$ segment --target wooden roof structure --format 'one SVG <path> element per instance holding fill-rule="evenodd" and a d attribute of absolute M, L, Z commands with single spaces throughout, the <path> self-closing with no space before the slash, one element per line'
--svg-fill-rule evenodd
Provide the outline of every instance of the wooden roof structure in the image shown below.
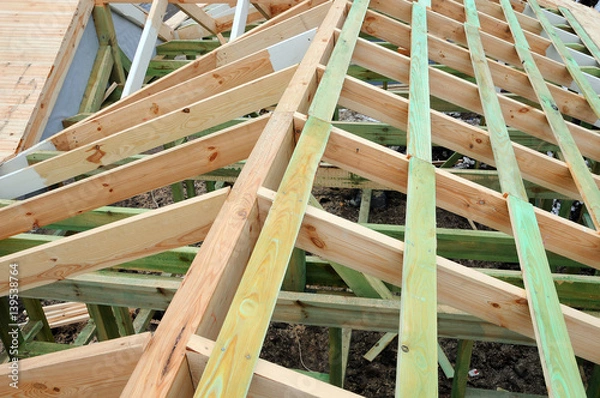
<path fill-rule="evenodd" d="M 93 12 L 101 43 L 81 117 L 100 109 L 47 140 L 30 144 L 0 166 L 0 271 L 0 334 L 10 362 L 19 357 L 18 388 L 0 382 L 1 396 L 91 395 L 133 397 L 356 396 L 343 388 L 343 355 L 332 355 L 329 384 L 263 360 L 258 357 L 271 320 L 329 326 L 340 332 L 331 347 L 343 351 L 342 327 L 398 333 L 397 396 L 438 396 L 438 336 L 460 338 L 465 353 L 473 339 L 537 345 L 549 396 L 582 397 L 600 391 L 597 379 L 583 382 L 575 357 L 600 365 L 600 279 L 593 274 L 600 269 L 600 133 L 600 42 L 596 27 L 600 16 L 578 5 L 559 1 L 541 6 L 537 0 L 304 0 L 240 1 L 227 20 L 210 13 L 212 2 L 175 1 L 216 48 L 199 57 L 150 59 L 159 30 L 170 32 L 162 21 L 168 0 L 153 0 L 137 55 L 130 66 L 119 54 L 107 4 L 95 5 Z M 324 211 L 310 193 L 315 183 L 397 191 L 407 194 L 406 226 L 368 225 L 368 193 L 358 224 Z M 73 347 L 55 344 L 39 300 L 43 298 L 86 303 L 91 319 Z M 110 204 L 172 184 L 177 203 L 152 210 L 116 208 Z M 497 168 L 488 172 L 435 167 L 431 146 L 441 146 Z M 436 229 L 436 208 L 441 208 L 488 227 L 486 231 Z M 459 257 L 520 263 L 521 272 L 471 269 L 452 260 Z M 306 291 L 306 283 L 335 280 L 347 287 L 353 296 L 313 294 Z M 235 185 L 195 196 L 189 179 L 213 181 L 235 175 Z M 347 108 L 376 119 L 378 123 L 351 123 L 335 121 L 336 106 Z M 10 334 L 16 323 L 14 295 L 24 300 L 29 320 L 15 338 Z M 463 397 L 469 354 L 456 363 L 455 392 Z M 480 115 L 486 121 L 477 127 L 442 112 L 452 108 Z M 176 70 L 139 90 L 153 63 Z M 125 94 L 121 100 L 99 109 L 113 80 Z M 167 310 L 153 335 L 145 331 L 153 310 Z M 568 219 L 573 201 L 583 204 L 579 219 Z M 81 0 L 73 9 L 90 13 L 94 2 Z M 40 228 L 78 233 L 33 235 Z M 556 272 L 561 268 L 586 270 L 582 276 Z M 0 370 L 5 381 L 15 374 L 8 364 Z M 316 268 L 330 270 L 332 277 L 311 275 Z M 402 83 L 400 92 L 387 89 L 387 82 Z M 406 156 L 388 147 L 406 144 Z M 267 19 L 243 33 L 246 23 Z M 103 342 L 86 345 L 94 335 Z M 139 309 L 133 322 L 129 309 Z"/>

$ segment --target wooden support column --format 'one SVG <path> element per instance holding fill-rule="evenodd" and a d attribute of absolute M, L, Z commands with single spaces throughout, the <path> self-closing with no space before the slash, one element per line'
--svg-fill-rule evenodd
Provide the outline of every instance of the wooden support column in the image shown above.
<path fill-rule="evenodd" d="M 452 383 L 451 398 L 464 398 L 466 391 L 471 358 L 474 342 L 473 340 L 459 340 L 458 344 L 454 377 Z"/>
<path fill-rule="evenodd" d="M 50 342 L 54 342 L 54 338 L 41 304 L 40 300 L 28 298 L 23 298 L 23 303 L 27 311 L 27 315 L 30 322 L 35 322 L 40 321 L 43 325 L 39 333 L 35 336 L 37 340 L 41 341 Z"/>

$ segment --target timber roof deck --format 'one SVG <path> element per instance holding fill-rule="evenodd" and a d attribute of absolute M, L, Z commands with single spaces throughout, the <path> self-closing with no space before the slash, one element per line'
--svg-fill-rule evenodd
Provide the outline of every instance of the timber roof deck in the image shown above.
<path fill-rule="evenodd" d="M 31 319 L 20 336 L 23 350 L 36 354 L 68 348 L 54 343 L 37 298 L 86 302 L 92 320 L 76 348 L 20 361 L 19 390 L 0 384 L 0 394 L 17 396 L 22 392 L 135 397 L 162 396 L 272 396 L 355 396 L 349 392 L 257 358 L 270 320 L 400 333 L 396 391 L 403 396 L 437 396 L 438 336 L 537 345 L 549 396 L 584 396 L 586 387 L 579 374 L 576 356 L 600 365 L 599 277 L 593 275 L 600 267 L 600 176 L 600 107 L 598 15 L 577 5 L 562 3 L 552 11 L 541 8 L 537 1 L 439 0 L 316 0 L 297 2 L 256 2 L 248 21 L 266 15 L 271 19 L 228 41 L 221 33 L 241 30 L 240 17 L 219 20 L 201 7 L 184 1 L 182 9 L 200 23 L 202 35 L 216 35 L 217 48 L 194 60 L 158 56 L 150 66 L 178 69 L 137 91 L 129 79 L 138 73 L 136 56 L 123 89 L 131 94 L 16 157 L 32 162 L 27 168 L 0 165 L 0 240 L 0 293 L 9 295 L 14 275 Z M 371 187 L 407 193 L 406 226 L 368 225 L 368 205 L 356 224 L 324 211 L 310 194 L 314 183 L 329 185 L 335 180 L 364 190 L 367 204 Z M 150 211 L 102 207 L 171 184 L 177 203 Z M 498 168 L 487 172 L 434 166 L 430 147 L 441 146 Z M 104 99 L 104 88 L 119 75 L 120 61 L 113 36 L 101 43 L 97 63 L 114 73 L 96 72 L 101 90 L 90 97 Z M 305 292 L 307 280 L 327 284 L 310 273 L 318 266 L 331 269 L 354 296 L 324 296 Z M 489 232 L 436 229 L 436 206 L 488 227 Z M 461 258 L 518 262 L 522 272 L 471 269 L 451 260 Z M 140 47 L 154 42 L 168 1 L 154 0 Z M 234 186 L 195 196 L 188 180 L 236 179 Z M 375 118 L 379 123 L 341 123 L 333 118 L 338 106 Z M 441 111 L 453 109 L 479 114 L 486 122 L 474 127 Z M 9 301 L 1 300 L 0 338 L 8 346 Z M 167 309 L 154 335 L 143 333 L 152 311 Z M 27 233 L 40 228 L 80 232 L 64 237 Z M 330 380 L 339 385 L 343 372 L 342 361 L 332 361 Z M 107 30 L 107 6 L 97 6 L 94 15 Z M 582 202 L 581 216 L 569 219 L 572 202 Z M 387 91 L 387 82 L 405 83 L 406 91 Z M 556 273 L 562 267 L 585 270 L 578 276 Z M 468 358 L 455 366 L 462 376 L 468 367 Z M 406 144 L 406 156 L 388 147 Z M 84 346 L 95 333 L 104 342 Z M 128 308 L 140 308 L 133 323 Z M 457 395 L 466 386 L 456 381 Z M 165 151 L 146 152 L 165 145 Z M 560 202 L 563 211 L 551 211 Z M 6 380 L 9 368 L 0 370 Z"/>
<path fill-rule="evenodd" d="M 16 153 L 39 141 L 48 117 L 69 66 L 85 25 L 88 21 L 93 4 L 76 0 L 58 0 L 22 1 L 8 0 L 2 2 L 0 9 L 0 36 L 3 42 L 0 52 L 0 114 L 2 119 L 0 126 L 0 160 L 12 157 Z"/>

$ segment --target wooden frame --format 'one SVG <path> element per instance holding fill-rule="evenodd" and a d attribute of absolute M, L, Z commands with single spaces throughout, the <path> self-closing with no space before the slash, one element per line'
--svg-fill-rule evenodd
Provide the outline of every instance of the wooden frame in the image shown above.
<path fill-rule="evenodd" d="M 155 0 L 122 98 L 0 166 L 0 252 L 0 294 L 9 294 L 11 270 L 19 266 L 19 287 L 32 315 L 17 339 L 34 355 L 67 348 L 51 341 L 42 307 L 33 299 L 46 298 L 85 302 L 92 319 L 76 344 L 85 344 L 94 336 L 116 339 L 22 361 L 23 384 L 34 390 L 91 392 L 125 397 L 216 396 L 356 396 L 342 389 L 349 328 L 386 331 L 385 342 L 398 332 L 397 396 L 437 396 L 438 336 L 460 338 L 461 355 L 456 367 L 455 394 L 465 394 L 465 375 L 474 339 L 538 346 L 549 396 L 585 395 L 575 356 L 600 364 L 600 319 L 597 276 L 553 274 L 555 264 L 600 270 L 600 149 L 598 92 L 588 58 L 598 61 L 600 47 L 580 6 L 559 8 L 576 33 L 556 33 L 550 15 L 534 0 L 517 4 L 480 0 L 228 1 L 227 22 L 212 1 Z M 257 358 L 271 320 L 330 326 L 331 351 L 341 354 L 330 362 L 330 385 Z M 140 90 L 167 3 L 177 3 L 219 46 Z M 311 193 L 313 186 L 337 178 L 364 190 L 358 224 L 322 210 Z M 371 188 L 399 191 L 407 195 L 406 225 L 367 227 Z M 437 166 L 430 153 L 434 144 L 496 167 L 490 187 Z M 110 73 L 125 77 L 115 37 L 108 35 L 100 52 L 85 111 L 99 108 Z M 482 254 L 461 248 L 493 241 L 503 260 L 518 263 L 523 273 L 468 268 L 450 260 L 452 241 L 462 239 L 470 243 L 453 245 L 468 259 Z M 109 205 L 171 184 L 175 204 L 148 211 L 126 211 Z M 436 208 L 444 209 L 494 230 L 469 233 L 436 229 Z M 433 108 L 438 99 L 481 116 L 486 126 L 470 125 Z M 233 187 L 196 196 L 195 179 L 213 181 L 225 173 L 230 170 Z M 348 297 L 317 296 L 303 292 L 308 281 L 345 287 Z M 337 106 L 349 108 L 379 121 L 373 125 L 333 121 Z M 381 76 L 386 86 L 365 82 L 350 75 L 350 64 Z M 581 37 L 589 52 L 584 65 L 562 41 Z M 145 329 L 155 310 L 167 310 L 154 334 L 128 335 Z M 522 137 L 532 137 L 555 151 L 555 158 L 521 144 Z M 41 228 L 76 232 L 66 237 L 25 234 Z M 566 219 L 573 200 L 581 201 L 584 209 L 579 220 Z M 371 140 L 385 134 L 378 142 L 406 142 L 406 155 Z M 538 207 L 531 182 L 544 188 L 545 206 Z M 98 373 L 86 378 L 80 368 L 96 360 Z M 386 90 L 389 81 L 404 85 L 405 96 Z M 63 364 L 73 372 L 50 381 Z M 552 213 L 552 198 L 570 208 Z M 0 316 L 0 337 L 5 341 L 7 319 Z M 376 322 L 363 319 L 369 311 L 380 315 Z M 186 15 L 179 14 L 172 22 L 176 30 Z M 133 322 L 127 308 L 140 308 Z M 105 363 L 120 357 L 114 370 Z M 265 22 L 242 32 L 259 18 Z M 572 289 L 591 293 L 581 298 Z M 233 28 L 230 41 L 222 33 Z M 569 90 L 575 81 L 581 90 Z"/>

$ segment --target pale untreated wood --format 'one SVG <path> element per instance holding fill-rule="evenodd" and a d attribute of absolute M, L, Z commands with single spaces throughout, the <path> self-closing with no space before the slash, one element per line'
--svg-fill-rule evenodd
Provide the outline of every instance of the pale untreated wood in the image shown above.
<path fill-rule="evenodd" d="M 56 157 L 1 177 L 0 196 L 6 198 L 14 198 L 43 188 L 86 172 L 108 165 L 125 157 L 139 153 L 220 124 L 232 119 L 277 103 L 294 71 L 294 67 L 286 69 L 264 76 L 235 88 L 175 110 L 153 120 L 140 124 L 77 148 Z"/>
<path fill-rule="evenodd" d="M 39 141 L 56 100 L 84 30 L 89 20 L 94 4 L 93 0 L 72 0 L 59 3 L 47 0 L 30 3 L 27 7 L 21 7 L 14 2 L 3 2 L 2 7 L 7 18 L 2 20 L 2 38 L 7 43 L 0 51 L 3 62 L 0 68 L 0 75 L 10 78 L 0 83 L 0 90 L 3 96 L 8 93 L 19 94 L 0 100 L 0 113 L 2 117 L 0 124 L 0 162 Z M 40 24 L 40 15 L 50 14 L 54 16 L 51 24 Z M 42 34 L 37 36 L 32 35 L 32 30 Z"/>
<path fill-rule="evenodd" d="M 131 164 L 63 187 L 12 205 L 0 210 L 3 223 L 0 227 L 0 236 L 6 237 L 40 227 L 117 201 L 191 177 L 204 170 L 208 172 L 246 158 L 252 149 L 269 117 L 265 116 L 261 118 L 179 146 Z M 229 145 L 234 138 L 237 145 Z M 177 161 L 186 158 L 185 162 Z"/>
<path fill-rule="evenodd" d="M 59 280 L 91 271 L 101 269 L 170 249 L 192 244 L 203 241 L 216 216 L 227 196 L 229 189 L 224 189 L 148 212 L 77 234 L 67 238 L 52 242 L 0 258 L 0 273 L 6 282 L 0 282 L 0 295 L 8 294 L 10 286 L 10 266 L 16 263 L 19 267 L 19 289 L 23 291 Z M 130 236 L 135 236 L 135 241 L 128 240 Z M 178 231 L 175 235 L 172 230 Z M 194 219 L 193 223 L 188 221 Z"/>
<path fill-rule="evenodd" d="M 45 355 L 40 357 L 19 360 L 19 375 L 18 390 L 9 385 L 11 370 L 8 365 L 2 367 L 0 375 L 6 382 L 0 384 L 0 394 L 5 397 L 38 396 L 48 394 L 53 394 L 80 396 L 98 395 L 103 396 L 117 396 L 121 391 L 150 339 L 150 333 L 135 335 Z"/>
<path fill-rule="evenodd" d="M 309 198 L 315 175 L 331 129 L 330 119 L 334 112 L 344 79 L 368 4 L 368 0 L 358 0 L 352 4 L 340 36 L 332 52 L 328 69 L 318 86 L 314 99 L 309 108 L 309 118 L 283 176 L 272 211 L 267 217 L 219 335 L 216 342 L 216 353 L 211 356 L 196 392 L 195 397 L 210 395 L 229 397 L 241 397 L 247 393 L 252 375 L 284 275 Z"/>

